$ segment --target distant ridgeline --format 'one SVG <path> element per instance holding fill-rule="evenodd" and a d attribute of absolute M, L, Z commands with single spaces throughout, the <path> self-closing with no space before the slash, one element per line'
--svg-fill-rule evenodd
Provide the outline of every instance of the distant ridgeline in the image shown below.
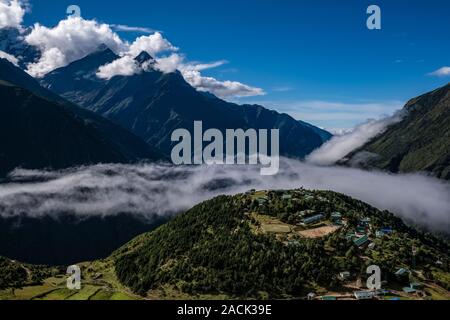
<path fill-rule="evenodd" d="M 258 105 L 239 105 L 222 100 L 212 94 L 200 92 L 187 83 L 180 72 L 164 73 L 152 68 L 144 72 L 130 76 L 116 76 L 108 80 L 101 79 L 95 75 L 101 66 L 112 62 L 119 58 L 113 51 L 103 45 L 95 52 L 62 68 L 52 71 L 41 80 L 41 84 L 55 93 L 81 106 L 105 117 L 140 137 L 150 145 L 159 149 L 169 156 L 175 143 L 171 141 L 171 134 L 178 129 L 187 129 L 193 134 L 194 121 L 202 121 L 205 131 L 209 129 L 217 129 L 224 133 L 226 129 L 280 129 L 280 153 L 284 156 L 303 158 L 331 138 L 331 134 L 321 129 L 297 120 L 286 114 L 281 114 Z M 143 52 L 134 59 L 140 64 L 154 62 L 154 58 Z"/>
<path fill-rule="evenodd" d="M 354 279 L 361 277 L 365 280 L 367 266 L 375 264 L 381 267 L 385 288 L 401 285 L 413 279 L 438 286 L 444 291 L 450 289 L 449 272 L 449 244 L 431 235 L 422 233 L 405 225 L 402 221 L 386 211 L 380 211 L 362 202 L 338 193 L 321 191 L 307 191 L 302 189 L 293 191 L 252 192 L 235 196 L 221 196 L 198 205 L 153 232 L 142 235 L 114 253 L 111 258 L 117 276 L 121 283 L 141 295 L 156 298 L 184 297 L 189 296 L 201 297 L 282 298 L 305 296 L 307 292 L 317 292 L 323 288 L 340 291 L 344 283 L 338 274 L 343 273 Z M 408 271 L 410 278 L 400 279 L 395 273 L 401 268 Z"/>

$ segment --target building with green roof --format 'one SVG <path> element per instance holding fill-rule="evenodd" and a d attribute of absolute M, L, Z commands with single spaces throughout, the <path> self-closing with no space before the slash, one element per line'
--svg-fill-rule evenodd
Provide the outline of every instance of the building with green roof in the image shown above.
<path fill-rule="evenodd" d="M 319 214 L 303 219 L 303 224 L 306 225 L 310 225 L 321 221 L 326 217 L 322 214 Z"/>
<path fill-rule="evenodd" d="M 369 240 L 368 236 L 366 235 L 364 236 L 363 236 L 355 240 L 354 239 L 354 244 L 359 247 L 361 247 L 367 244 L 368 244 Z"/>
<path fill-rule="evenodd" d="M 337 297 L 335 296 L 323 296 L 322 295 L 321 300 L 333 301 L 337 300 Z"/>

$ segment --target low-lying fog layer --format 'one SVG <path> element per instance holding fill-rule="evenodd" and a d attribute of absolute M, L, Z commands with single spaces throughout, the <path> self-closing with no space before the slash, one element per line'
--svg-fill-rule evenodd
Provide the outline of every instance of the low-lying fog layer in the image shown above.
<path fill-rule="evenodd" d="M 307 157 L 307 162 L 319 165 L 332 165 L 334 164 L 348 155 L 353 151 L 361 147 L 371 139 L 382 133 L 390 126 L 404 119 L 407 115 L 407 111 L 404 109 L 396 112 L 391 116 L 384 117 L 377 120 L 370 120 L 356 127 L 352 130 L 342 135 L 337 135 L 313 152 Z"/>
<path fill-rule="evenodd" d="M 220 194 L 232 194 L 244 192 L 250 189 L 289 189 L 300 188 L 330 190 L 343 193 L 366 202 L 380 209 L 387 209 L 401 217 L 437 231 L 450 231 L 450 185 L 445 182 L 420 175 L 396 175 L 339 167 L 321 167 L 292 160 L 282 159 L 279 174 L 275 176 L 260 176 L 258 166 L 201 166 L 181 167 L 153 164 L 129 165 L 99 165 L 60 171 L 15 170 L 10 176 L 11 181 L 0 185 L 0 215 L 5 216 L 24 214 L 32 216 L 55 215 L 63 213 L 73 213 L 81 216 L 96 215 L 113 215 L 121 213 L 143 214 L 149 217 L 155 214 L 164 215 L 185 210 L 202 201 Z"/>

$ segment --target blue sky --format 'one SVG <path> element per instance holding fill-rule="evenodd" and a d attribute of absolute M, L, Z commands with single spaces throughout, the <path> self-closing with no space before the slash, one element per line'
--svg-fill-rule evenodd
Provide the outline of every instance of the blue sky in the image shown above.
<path fill-rule="evenodd" d="M 26 15 L 24 24 L 29 25 L 38 22 L 51 27 L 64 18 L 67 6 L 73 4 L 80 5 L 84 19 L 95 19 L 101 22 L 151 28 L 160 31 L 192 61 L 210 62 L 224 59 L 229 63 L 204 73 L 221 80 L 233 80 L 264 89 L 266 96 L 239 98 L 240 103 L 260 103 L 325 128 L 349 128 L 369 118 L 379 117 L 392 112 L 410 98 L 449 83 L 450 77 L 429 76 L 432 71 L 450 65 L 450 2 L 445 0 L 411 1 L 401 0 L 379 1 L 352 0 L 342 1 L 320 0 L 313 1 L 289 0 L 280 1 L 270 0 L 161 1 L 45 0 L 31 1 L 31 12 Z M 366 8 L 372 4 L 380 5 L 382 12 L 382 30 L 369 31 L 366 27 Z M 127 32 L 120 35 L 131 40 L 140 34 Z"/>

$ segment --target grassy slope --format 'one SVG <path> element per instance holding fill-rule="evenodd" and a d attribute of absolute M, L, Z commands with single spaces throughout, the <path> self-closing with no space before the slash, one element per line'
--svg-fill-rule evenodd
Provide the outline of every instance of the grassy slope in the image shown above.
<path fill-rule="evenodd" d="M 38 283 L 34 283 L 28 282 L 13 292 L 11 289 L 0 290 L 0 300 L 137 300 L 142 298 L 130 292 L 117 281 L 111 261 L 105 260 L 103 261 L 97 261 L 81 263 L 79 265 L 82 271 L 82 286 L 81 290 L 68 290 L 66 286 L 66 276 L 63 271 L 66 268 L 52 269 L 52 276 L 42 280 Z M 35 269 L 41 269 L 36 266 Z"/>

